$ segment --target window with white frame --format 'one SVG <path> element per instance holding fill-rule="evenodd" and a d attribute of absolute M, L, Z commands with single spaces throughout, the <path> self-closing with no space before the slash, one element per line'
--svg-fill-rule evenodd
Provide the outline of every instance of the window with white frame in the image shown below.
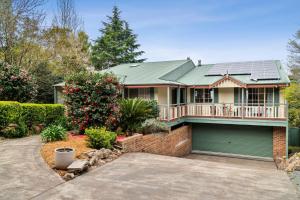
<path fill-rule="evenodd" d="M 210 89 L 195 89 L 195 94 L 194 92 L 195 98 L 195 103 L 210 103 L 212 102 L 211 91 Z"/>

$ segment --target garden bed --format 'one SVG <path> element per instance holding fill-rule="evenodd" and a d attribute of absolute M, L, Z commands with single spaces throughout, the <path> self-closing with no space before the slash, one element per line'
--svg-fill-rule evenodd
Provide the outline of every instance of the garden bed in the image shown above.
<path fill-rule="evenodd" d="M 118 158 L 122 153 L 120 150 L 116 149 L 111 150 L 102 148 L 103 149 L 98 150 L 87 147 L 86 135 L 76 135 L 68 134 L 67 140 L 63 141 L 59 141 L 46 143 L 42 146 L 41 150 L 41 154 L 46 163 L 61 176 L 66 180 L 69 180 L 85 172 L 95 168 L 103 165 L 106 163 Z M 70 173 L 66 170 L 59 170 L 55 169 L 55 154 L 54 152 L 56 148 L 64 148 L 69 147 L 75 149 L 75 160 L 81 160 L 86 161 L 88 164 L 85 171 L 82 171 L 74 173 Z"/>

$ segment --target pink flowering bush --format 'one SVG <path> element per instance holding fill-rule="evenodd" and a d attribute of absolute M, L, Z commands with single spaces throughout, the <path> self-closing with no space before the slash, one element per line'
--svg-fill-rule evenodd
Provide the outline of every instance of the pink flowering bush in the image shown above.
<path fill-rule="evenodd" d="M 66 78 L 66 84 L 64 90 L 65 97 L 65 101 L 67 108 L 68 116 L 72 119 L 73 125 L 78 126 L 79 130 L 83 133 L 85 129 L 92 126 L 96 126 L 100 127 L 104 126 L 111 130 L 115 128 L 118 124 L 119 116 L 119 107 L 117 102 L 120 97 L 120 91 L 121 87 L 117 78 L 117 77 L 112 74 L 108 73 L 103 74 L 95 73 L 82 72 L 80 73 L 74 74 Z"/>
<path fill-rule="evenodd" d="M 14 101 L 25 102 L 32 101 L 35 99 L 37 92 L 37 86 L 35 81 L 31 75 L 25 70 L 19 67 L 7 64 L 3 62 L 0 62 L 0 100 L 9 101 Z"/>

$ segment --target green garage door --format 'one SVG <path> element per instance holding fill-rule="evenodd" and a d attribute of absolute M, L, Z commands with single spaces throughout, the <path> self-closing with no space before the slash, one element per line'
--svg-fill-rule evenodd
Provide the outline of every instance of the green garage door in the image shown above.
<path fill-rule="evenodd" d="M 272 127 L 246 126 L 232 125 L 210 124 L 192 124 L 192 148 L 195 152 L 195 150 L 200 151 L 217 152 L 231 154 L 236 154 L 252 156 L 261 157 L 273 157 L 272 153 L 273 149 L 272 145 Z"/>

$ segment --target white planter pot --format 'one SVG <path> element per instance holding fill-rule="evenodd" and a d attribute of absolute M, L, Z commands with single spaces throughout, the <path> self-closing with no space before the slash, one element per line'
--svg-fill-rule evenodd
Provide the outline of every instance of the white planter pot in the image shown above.
<path fill-rule="evenodd" d="M 74 161 L 75 151 L 73 148 L 69 148 L 67 147 L 65 148 L 59 148 L 55 149 L 55 168 L 58 169 L 67 169 L 68 166 Z"/>

